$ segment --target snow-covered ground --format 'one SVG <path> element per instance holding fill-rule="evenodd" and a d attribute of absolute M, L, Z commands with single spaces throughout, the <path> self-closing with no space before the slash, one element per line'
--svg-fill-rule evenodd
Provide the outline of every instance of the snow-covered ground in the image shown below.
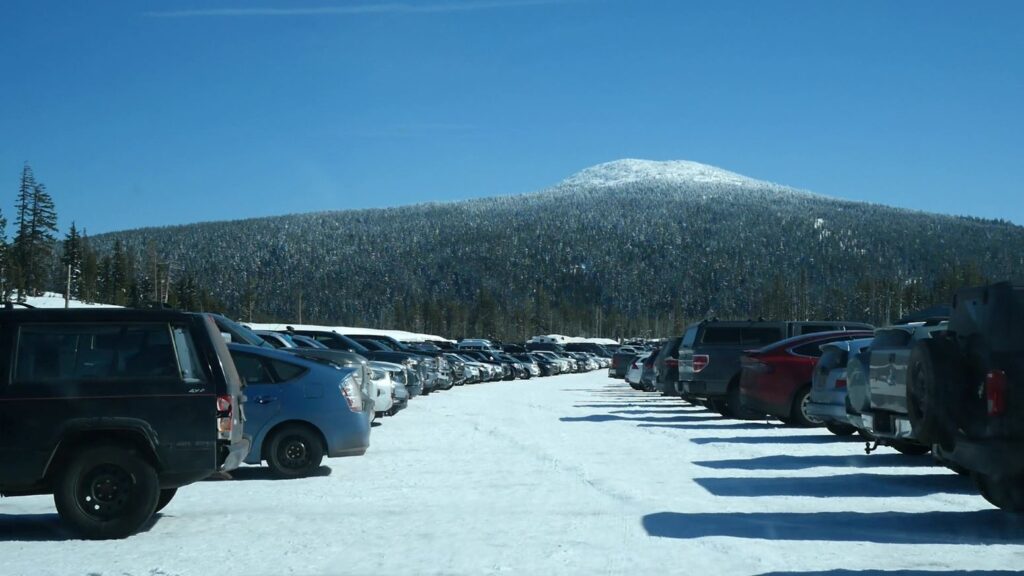
<path fill-rule="evenodd" d="M 676 400 L 636 392 L 599 372 L 520 382 L 481 384 L 412 400 L 408 409 L 373 430 L 371 449 L 365 457 L 329 460 L 318 478 L 274 481 L 260 467 L 239 470 L 234 481 L 206 481 L 184 488 L 147 531 L 120 542 L 65 541 L 48 496 L 0 500 L 0 574 L 204 575 L 361 574 L 745 574 L 913 570 L 913 575 L 966 570 L 1016 570 L 1024 565 L 1024 521 L 994 509 L 976 494 L 971 483 L 922 457 L 905 457 L 885 448 L 866 456 L 859 441 L 838 439 L 821 430 L 798 430 L 762 423 L 725 420 Z"/>

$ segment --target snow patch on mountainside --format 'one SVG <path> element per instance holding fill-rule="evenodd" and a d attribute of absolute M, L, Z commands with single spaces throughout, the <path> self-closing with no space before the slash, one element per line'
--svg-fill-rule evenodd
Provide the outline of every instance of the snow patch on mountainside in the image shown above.
<path fill-rule="evenodd" d="M 622 159 L 589 167 L 573 175 L 561 182 L 560 186 L 571 187 L 607 187 L 640 182 L 659 182 L 685 184 L 722 184 L 743 187 L 782 187 L 776 184 L 754 179 L 709 165 L 684 160 L 658 161 L 635 159 Z"/>

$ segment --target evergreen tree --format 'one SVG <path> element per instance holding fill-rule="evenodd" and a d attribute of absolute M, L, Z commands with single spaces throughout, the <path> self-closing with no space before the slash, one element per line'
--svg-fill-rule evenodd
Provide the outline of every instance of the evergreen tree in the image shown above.
<path fill-rule="evenodd" d="M 7 220 L 0 211 L 0 299 L 6 302 L 9 298 L 13 289 L 10 258 L 10 250 L 7 242 L 6 231 Z"/>
<path fill-rule="evenodd" d="M 52 269 L 50 265 L 57 228 L 57 217 L 54 203 L 44 184 L 36 181 L 30 166 L 26 164 L 23 170 L 16 206 L 18 231 L 13 243 L 14 259 L 17 271 L 18 300 L 23 301 L 28 295 L 39 295 L 43 290 L 47 281 L 46 272 Z"/>
<path fill-rule="evenodd" d="M 82 239 L 77 230 L 74 220 L 63 241 L 63 252 L 61 260 L 62 267 L 58 277 L 63 278 L 65 284 L 69 284 L 70 290 L 70 297 L 76 299 L 82 299 L 82 274 L 83 258 Z M 70 282 L 67 281 L 70 275 Z"/>
<path fill-rule="evenodd" d="M 83 232 L 79 242 L 81 254 L 80 298 L 86 302 L 96 302 L 99 296 L 98 287 L 99 266 L 97 254 L 90 244 L 87 233 L 83 229 Z"/>

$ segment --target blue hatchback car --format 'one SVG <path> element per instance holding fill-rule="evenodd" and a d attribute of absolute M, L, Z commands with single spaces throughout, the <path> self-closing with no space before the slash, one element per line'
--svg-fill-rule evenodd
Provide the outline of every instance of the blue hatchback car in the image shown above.
<path fill-rule="evenodd" d="M 264 461 L 276 476 L 290 478 L 306 476 L 318 469 L 324 457 L 360 456 L 368 450 L 373 404 L 365 401 L 360 387 L 352 377 L 354 370 L 324 361 L 313 360 L 272 349 L 232 343 L 228 347 L 239 374 L 245 380 L 244 433 L 250 441 L 251 449 L 245 463 L 258 464 Z"/>

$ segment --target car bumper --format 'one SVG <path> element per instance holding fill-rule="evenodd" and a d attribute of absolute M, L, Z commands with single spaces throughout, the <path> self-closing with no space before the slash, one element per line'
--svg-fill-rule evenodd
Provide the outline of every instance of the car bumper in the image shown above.
<path fill-rule="evenodd" d="M 876 438 L 881 439 L 916 441 L 910 421 L 906 416 L 883 413 L 875 413 L 867 412 L 860 415 L 861 427 Z M 851 424 L 854 419 L 850 418 Z"/>
<path fill-rule="evenodd" d="M 698 380 L 693 380 L 689 381 L 680 381 L 681 387 L 680 393 L 697 398 L 719 398 L 727 396 L 728 386 L 728 381 Z"/>
<path fill-rule="evenodd" d="M 220 453 L 218 459 L 220 463 L 218 467 L 218 471 L 228 471 L 236 469 L 242 464 L 249 453 L 251 448 L 250 440 L 247 436 L 230 443 L 219 444 L 219 449 Z"/>
<path fill-rule="evenodd" d="M 849 422 L 844 404 L 821 403 L 812 401 L 807 404 L 807 413 L 828 423 L 839 423 L 846 424 Z"/>
<path fill-rule="evenodd" d="M 363 455 L 368 449 L 370 442 L 370 433 L 371 427 L 369 419 L 363 414 L 352 413 L 350 418 L 344 418 L 344 425 L 328 432 L 324 430 L 328 445 L 327 453 L 328 457 L 342 457 Z"/>

